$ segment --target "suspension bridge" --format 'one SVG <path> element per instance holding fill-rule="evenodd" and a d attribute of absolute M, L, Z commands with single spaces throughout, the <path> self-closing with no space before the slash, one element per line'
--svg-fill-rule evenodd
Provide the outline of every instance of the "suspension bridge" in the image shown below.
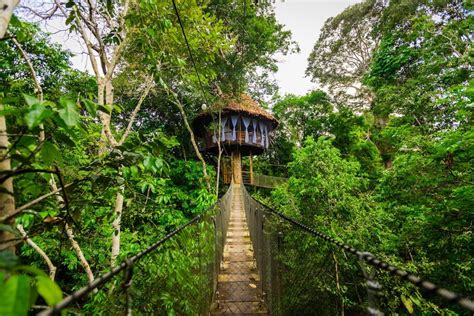
<path fill-rule="evenodd" d="M 370 253 L 359 250 L 262 204 L 250 196 L 244 185 L 232 183 L 227 191 L 212 208 L 169 233 L 160 240 L 134 256 L 127 258 L 120 264 L 69 296 L 53 307 L 42 311 L 39 315 L 56 315 L 68 308 L 74 309 L 93 299 L 99 289 L 108 283 L 113 302 L 104 309 L 112 314 L 168 314 L 172 311 L 179 315 L 326 315 L 343 314 L 348 311 L 352 314 L 383 315 L 385 311 L 380 307 L 385 295 L 392 295 L 392 291 L 381 287 L 376 279 L 390 277 L 396 282 L 409 282 L 429 299 L 448 306 L 452 304 L 467 312 L 474 313 L 474 302 L 381 260 Z M 190 259 L 185 267 L 171 266 L 165 271 L 149 271 L 148 263 L 152 260 L 159 265 L 163 257 Z M 357 304 L 347 305 L 340 294 L 332 292 L 323 285 L 333 283 L 337 289 L 355 293 Z M 133 286 L 134 282 L 150 285 L 148 292 L 136 293 Z M 135 295 L 148 295 L 150 304 L 134 304 Z M 334 269 L 321 268 L 321 263 L 333 258 L 335 262 Z M 337 263 L 334 253 L 342 253 L 346 261 Z M 339 276 L 344 270 L 352 279 L 343 281 Z M 189 271 L 192 276 L 182 280 L 183 271 Z M 189 284 L 197 286 L 198 290 L 193 292 Z"/>

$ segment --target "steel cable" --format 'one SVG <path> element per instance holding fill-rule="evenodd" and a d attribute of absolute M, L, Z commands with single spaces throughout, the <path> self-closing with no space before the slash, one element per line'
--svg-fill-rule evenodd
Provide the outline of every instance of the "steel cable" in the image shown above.
<path fill-rule="evenodd" d="M 474 312 L 474 302 L 458 294 L 444 288 L 438 286 L 432 282 L 426 281 L 415 275 L 398 268 L 378 258 L 367 252 L 361 251 L 349 245 L 343 243 L 300 222 L 295 219 L 284 214 L 256 200 L 255 201 L 264 207 L 267 211 L 276 215 L 286 221 L 308 233 L 331 243 L 342 249 L 344 251 L 354 255 L 368 264 L 379 269 L 386 271 L 393 275 L 408 281 L 426 292 L 435 294 L 441 298 L 451 303 L 454 303 L 471 312 Z"/>
<path fill-rule="evenodd" d="M 130 265 L 135 263 L 145 256 L 157 249 L 161 245 L 179 233 L 187 227 L 199 221 L 202 217 L 202 215 L 198 215 L 190 221 L 171 232 L 155 243 L 134 256 L 124 260 L 121 264 L 117 266 L 107 273 L 100 276 L 83 288 L 70 295 L 54 306 L 45 310 L 38 314 L 39 316 L 52 315 L 58 315 L 62 310 L 78 301 L 80 299 L 106 283 L 121 272 L 127 269 Z"/>

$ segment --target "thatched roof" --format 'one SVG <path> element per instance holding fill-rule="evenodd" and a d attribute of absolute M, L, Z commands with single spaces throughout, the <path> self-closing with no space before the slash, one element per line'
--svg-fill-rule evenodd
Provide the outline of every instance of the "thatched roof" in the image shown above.
<path fill-rule="evenodd" d="M 229 96 L 225 97 L 218 103 L 212 106 L 218 111 L 219 107 L 224 111 L 245 112 L 252 116 L 258 116 L 272 121 L 276 121 L 276 119 L 247 94 L 242 94 L 237 97 L 233 97 Z"/>
<path fill-rule="evenodd" d="M 194 125 L 201 123 L 205 123 L 212 114 L 222 110 L 223 113 L 232 112 L 245 113 L 249 116 L 264 119 L 271 121 L 274 127 L 278 126 L 278 122 L 275 117 L 263 108 L 254 100 L 248 95 L 243 93 L 239 96 L 228 95 L 223 97 L 217 102 L 201 113 L 196 117 L 194 121 Z"/>

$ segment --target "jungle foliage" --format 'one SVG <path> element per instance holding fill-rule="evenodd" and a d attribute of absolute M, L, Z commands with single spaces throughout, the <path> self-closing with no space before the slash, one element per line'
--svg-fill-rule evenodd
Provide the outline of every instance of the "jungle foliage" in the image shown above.
<path fill-rule="evenodd" d="M 200 314 L 208 302 L 212 289 L 206 269 L 213 256 L 211 208 L 220 192 L 215 192 L 216 168 L 198 162 L 192 138 L 183 123 L 195 116 L 204 103 L 213 102 L 220 83 L 224 92 L 247 89 L 247 80 L 259 67 L 268 72 L 276 70 L 272 54 L 278 51 L 286 53 L 291 44 L 290 33 L 277 23 L 270 5 L 247 1 L 239 2 L 241 16 L 227 8 L 228 2 L 217 1 L 176 1 L 180 22 L 171 1 L 61 1 L 52 6 L 25 4 L 15 12 L 5 37 L 0 40 L 0 89 L 1 117 L 6 119 L 6 129 L 2 131 L 1 159 L 12 167 L 0 171 L 1 183 L 13 179 L 13 191 L 1 188 L 2 201 L 0 216 L 1 249 L 0 256 L 0 315 L 26 315 L 55 304 L 66 294 L 77 290 L 125 258 L 142 250 L 200 213 L 208 216 L 136 267 L 133 290 L 133 308 L 142 314 Z M 123 312 L 124 300 L 121 277 L 105 286 L 103 290 L 73 307 L 73 312 L 92 314 L 114 314 Z M 41 26 L 50 21 L 57 23 L 90 50 L 93 74 L 74 69 L 71 64 L 71 53 L 51 40 L 52 35 L 44 32 Z M 255 95 L 265 94 L 269 83 L 264 80 L 252 85 Z M 249 33 L 242 23 L 256 25 L 255 33 Z M 2 203 L 7 200 L 14 203 L 9 212 Z M 255 45 L 263 33 L 266 45 Z M 187 44 L 183 36 L 180 21 L 186 33 Z M 149 300 L 149 293 L 159 293 Z M 204 269 L 200 275 L 196 265 Z"/>
<path fill-rule="evenodd" d="M 52 8 L 23 6 L 12 18 L 6 36 L 0 40 L 0 119 L 6 123 L 0 133 L 0 315 L 26 315 L 56 303 L 128 256 L 133 255 L 199 214 L 208 214 L 217 197 L 215 157 L 200 157 L 186 124 L 205 105 L 225 94 L 247 91 L 259 101 L 276 92 L 270 74 L 276 70 L 275 53 L 290 53 L 298 50 L 289 33 L 277 22 L 270 1 L 176 0 L 177 6 L 188 40 L 186 44 L 172 1 L 133 1 L 58 1 Z M 255 160 L 256 169 L 266 174 L 288 177 L 288 182 L 272 191 L 253 191 L 274 207 L 337 239 L 374 254 L 468 298 L 474 299 L 474 212 L 473 49 L 474 17 L 470 1 L 422 0 L 364 1 L 327 21 L 309 59 L 307 74 L 321 87 L 303 96 L 286 95 L 273 104 L 273 111 L 279 122 L 270 150 Z M 142 314 L 195 315 L 204 311 L 202 304 L 210 295 L 209 278 L 203 278 L 211 252 L 212 217 L 207 217 L 138 265 L 133 286 L 133 309 Z M 304 304 L 312 304 L 317 314 L 363 314 L 367 305 L 358 263 L 324 242 L 301 234 L 299 238 L 282 237 L 288 254 L 281 259 L 287 271 L 303 264 L 322 270 L 319 278 L 305 278 L 307 288 L 318 296 L 298 297 L 297 284 L 287 279 L 286 310 L 295 314 Z M 382 286 L 381 308 L 395 315 L 463 314 L 461 309 L 424 296 L 417 288 L 381 272 L 375 275 Z M 34 16 L 48 22 L 59 14 L 62 25 L 92 51 L 98 69 L 92 74 L 72 68 L 71 53 L 51 40 L 38 23 L 27 22 Z M 117 278 L 96 294 L 75 304 L 71 312 L 90 314 L 121 313 L 123 308 L 122 278 Z"/>
<path fill-rule="evenodd" d="M 474 149 L 472 116 L 474 79 L 472 75 L 473 55 L 472 38 L 474 19 L 469 1 L 392 1 L 384 3 L 368 0 L 348 8 L 339 15 L 328 20 L 309 60 L 308 73 L 316 81 L 325 85 L 327 92 L 313 91 L 304 96 L 286 96 L 273 107 L 280 122 L 280 137 L 290 140 L 289 148 L 293 148 L 293 155 L 288 165 L 289 182 L 272 192 L 268 201 L 280 210 L 329 235 L 371 253 L 471 299 L 474 297 L 473 174 Z M 327 283 L 310 282 L 306 285 L 332 297 L 321 302 L 321 315 L 330 312 L 357 314 L 360 306 L 367 303 L 359 294 L 360 289 L 352 277 L 361 273 L 357 265 L 322 241 L 308 238 L 307 243 L 324 250 L 309 258 L 317 268 L 327 272 Z M 375 276 L 381 284 L 383 296 L 379 299 L 382 309 L 394 314 L 464 314 L 463 309 L 445 304 L 433 297 L 427 298 L 416 288 L 380 273 Z M 350 56 L 361 52 L 359 40 L 345 41 L 362 29 L 376 45 L 368 52 L 369 56 L 362 68 L 353 68 Z M 345 87 L 355 80 L 364 93 L 340 94 L 336 87 Z M 283 258 L 284 266 L 292 267 L 300 257 L 293 254 Z M 289 249 L 298 248 L 302 241 L 287 239 Z M 275 146 L 268 155 L 272 157 L 281 155 Z M 326 257 L 332 250 L 335 254 L 334 261 Z"/>

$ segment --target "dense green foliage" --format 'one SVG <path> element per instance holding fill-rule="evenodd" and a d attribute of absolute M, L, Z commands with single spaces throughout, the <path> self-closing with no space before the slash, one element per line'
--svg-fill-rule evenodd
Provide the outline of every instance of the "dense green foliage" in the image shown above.
<path fill-rule="evenodd" d="M 171 1 L 132 1 L 125 17 L 119 14 L 125 1 L 104 1 L 94 8 L 104 28 L 88 35 L 98 37 L 90 49 L 98 53 L 102 73 L 95 76 L 72 68 L 68 51 L 52 41 L 39 25 L 13 16 L 6 38 L 0 40 L 0 119 L 6 118 L 7 132 L 0 135 L 1 140 L 9 139 L 9 145 L 1 149 L 1 162 L 11 159 L 11 168 L 0 170 L 0 184 L 13 177 L 13 193 L 1 186 L 0 197 L 14 196 L 16 208 L 26 206 L 10 219 L 4 218 L 4 204 L 0 207 L 0 315 L 26 315 L 35 306 L 52 305 L 84 285 L 94 278 L 127 257 L 142 250 L 197 215 L 204 214 L 203 219 L 137 265 L 132 289 L 133 309 L 142 314 L 195 315 L 205 313 L 212 290 L 209 275 L 214 263 L 212 205 L 221 192 L 216 192 L 215 157 L 206 157 L 208 177 L 185 122 L 197 115 L 203 105 L 224 94 L 248 91 L 257 100 L 276 92 L 270 74 L 276 70 L 275 55 L 298 50 L 290 35 L 276 19 L 270 2 L 262 1 L 175 1 L 188 39 L 187 44 Z M 257 191 L 261 198 L 287 214 L 339 240 L 371 253 L 471 299 L 474 295 L 474 214 L 473 47 L 474 17 L 469 1 L 396 0 L 387 2 L 368 0 L 350 7 L 326 23 L 310 57 L 307 74 L 322 87 L 303 96 L 288 95 L 276 101 L 272 109 L 279 122 L 270 149 L 254 161 L 257 172 L 289 178 L 287 183 L 272 191 Z M 285 314 L 305 314 L 309 305 L 313 314 L 364 314 L 367 306 L 364 282 L 358 262 L 325 242 L 301 233 L 283 235 L 282 282 L 286 286 L 283 299 Z M 425 296 L 415 287 L 381 272 L 375 274 L 383 289 L 379 302 L 383 310 L 396 315 L 462 314 L 462 309 Z M 71 311 L 89 314 L 118 314 L 123 311 L 125 298 L 119 276 L 98 293 L 79 302 Z M 76 37 L 81 35 L 79 13 L 87 12 L 74 1 L 63 2 L 65 24 Z M 302 294 L 292 272 L 307 267 L 320 272 L 316 277 L 303 278 L 310 297 Z M 104 90 L 99 90 L 106 76 L 114 95 L 112 104 L 101 101 Z M 122 47 L 110 79 L 105 71 L 112 62 L 100 60 Z M 54 282 L 45 274 L 50 269 L 43 255 L 32 247 L 32 240 L 48 257 L 56 268 Z M 113 258 L 111 248 L 120 231 L 118 258 Z M 14 242 L 15 252 L 2 249 L 7 243 Z M 115 139 L 125 138 L 113 145 L 106 127 Z M 65 184 L 67 188 L 54 194 L 50 192 Z M 14 240 L 1 240 L 7 232 Z"/>
<path fill-rule="evenodd" d="M 289 182 L 271 193 L 271 202 L 281 210 L 330 235 L 372 253 L 472 299 L 474 294 L 474 269 L 472 264 L 474 251 L 473 222 L 473 170 L 474 152 L 472 110 L 473 101 L 472 42 L 469 38 L 474 30 L 474 20 L 466 3 L 455 1 L 392 1 L 381 9 L 371 0 L 348 9 L 336 18 L 327 21 L 325 28 L 329 30 L 341 25 L 358 23 L 380 39 L 380 43 L 371 53 L 373 57 L 357 76 L 373 97 L 369 109 L 363 106 L 351 111 L 332 90 L 327 98 L 336 97 L 337 105 L 331 106 L 314 99 L 316 91 L 302 97 L 286 96 L 274 108 L 283 126 L 285 136 L 293 142 L 294 154 L 289 166 Z M 315 265 L 332 276 L 338 273 L 343 286 L 341 291 L 332 277 L 322 284 L 308 283 L 317 292 L 326 293 L 321 301 L 321 313 L 329 310 L 359 313 L 358 306 L 365 303 L 356 293 L 358 285 L 350 278 L 358 272 L 341 253 L 336 251 L 334 260 L 327 260 L 324 254 L 334 250 L 323 242 L 305 238 L 307 244 L 327 251 L 310 256 Z M 423 299 L 419 290 L 379 273 L 378 278 L 384 289 L 380 302 L 384 310 L 400 314 L 463 313 L 458 307 L 443 304 L 435 298 Z M 316 54 L 320 46 L 340 47 L 342 37 L 325 37 L 323 32 L 311 57 L 309 69 L 340 60 L 342 51 L 327 51 L 322 57 Z M 314 78 L 324 83 L 343 86 L 347 81 L 344 77 L 328 77 L 326 73 L 313 72 Z M 360 16 L 363 7 L 377 21 L 369 28 Z M 292 268 L 300 257 L 294 253 L 284 258 Z M 353 96 L 345 100 L 354 109 Z M 290 248 L 301 242 L 289 239 Z M 335 295 L 331 301 L 325 295 Z"/>
<path fill-rule="evenodd" d="M 273 53 L 289 51 L 290 33 L 277 23 L 270 5 L 239 2 L 242 12 L 228 10 L 229 3 L 217 1 L 175 1 L 188 42 L 184 39 L 178 18 L 171 1 L 128 1 L 99 2 L 88 12 L 76 2 L 66 0 L 56 12 L 65 16 L 61 22 L 76 36 L 98 54 L 99 75 L 94 76 L 71 68 L 71 54 L 58 44 L 54 44 L 40 26 L 14 15 L 6 37 L 0 41 L 0 100 L 7 125 L 10 144 L 1 160 L 11 159 L 11 170 L 0 170 L 1 177 L 13 177 L 15 203 L 18 208 L 67 184 L 67 189 L 32 204 L 14 216 L 14 222 L 1 222 L 0 232 L 11 232 L 16 249 L 15 256 L 8 250 L 0 251 L 0 315 L 26 315 L 33 305 L 54 305 L 66 294 L 77 290 L 125 258 L 142 250 L 197 215 L 205 214 L 202 220 L 139 264 L 131 291 L 134 310 L 143 314 L 194 315 L 205 312 L 213 293 L 212 278 L 208 274 L 214 266 L 214 232 L 212 207 L 218 193 L 208 189 L 207 182 L 214 188 L 216 176 L 215 167 L 207 166 L 207 179 L 203 175 L 203 165 L 197 161 L 189 131 L 184 128 L 183 117 L 190 119 L 200 111 L 203 103 L 212 102 L 221 85 L 225 93 L 249 89 L 248 79 L 260 68 L 268 74 L 276 69 Z M 119 314 L 123 312 L 125 297 L 121 286 L 122 278 L 118 277 L 97 294 L 81 301 L 75 308 L 86 314 Z M 103 60 L 118 48 L 123 50 L 115 56 L 118 67 L 111 76 L 114 98 L 113 104 L 104 103 L 100 88 L 112 59 Z M 20 233 L 21 226 L 30 238 L 49 258 L 56 269 L 54 283 L 42 272 L 50 270 L 43 257 Z M 124 141 L 117 145 L 105 138 L 104 114 L 109 116 L 112 136 L 118 139 L 125 135 Z M 264 95 L 270 84 L 266 80 L 251 83 L 254 95 Z M 111 258 L 112 239 L 117 235 L 117 221 L 120 225 L 119 258 Z M 80 28 L 101 25 L 85 38 Z M 121 216 L 117 217 L 118 204 L 123 208 Z M 144 93 L 150 80 L 150 93 Z M 90 266 L 91 275 L 87 274 L 86 264 Z M 132 127 L 128 135 L 127 128 L 131 121 Z M 2 204 L 0 218 L 5 216 Z M 184 113 L 180 112 L 177 104 L 183 107 Z M 158 293 L 151 299 L 149 293 Z"/>

